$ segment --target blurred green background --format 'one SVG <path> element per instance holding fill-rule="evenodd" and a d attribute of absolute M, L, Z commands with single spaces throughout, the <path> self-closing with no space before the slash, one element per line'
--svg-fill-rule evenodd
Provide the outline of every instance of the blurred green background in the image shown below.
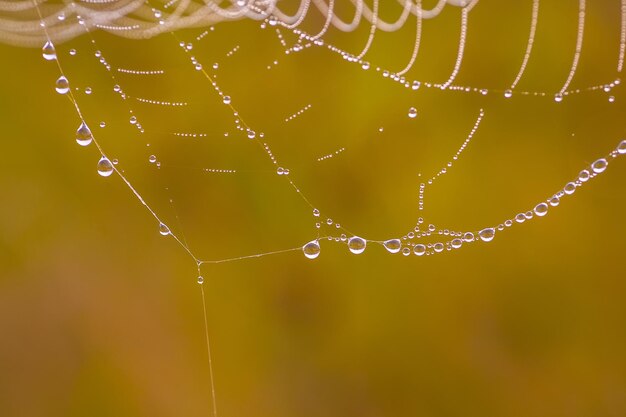
<path fill-rule="evenodd" d="M 344 245 L 323 241 L 321 256 L 312 262 L 298 252 L 203 267 L 219 416 L 379 417 L 626 416 L 626 287 L 623 263 L 626 164 L 618 158 L 607 170 L 543 217 L 497 235 L 494 241 L 431 257 L 391 255 L 372 243 L 360 257 L 350 254 Z M 294 181 L 324 216 L 369 239 L 400 237 L 413 227 L 419 215 L 443 229 L 474 230 L 498 224 L 552 195 L 598 157 L 605 156 L 624 136 L 625 95 L 621 86 L 610 92 L 581 93 L 557 104 L 549 97 L 502 97 L 523 60 L 532 3 L 483 1 L 470 14 L 466 54 L 456 84 L 490 88 L 486 96 L 428 89 L 413 91 L 317 47 L 285 56 L 273 28 L 261 30 L 257 21 L 221 23 L 200 41 L 194 40 L 205 28 L 177 31 L 177 38 L 195 43 L 191 52 L 213 75 L 248 124 L 261 133 Z M 157 224 L 118 177 L 101 178 L 96 174 L 97 149 L 79 147 L 73 138 L 80 121 L 68 99 L 53 92 L 59 69 L 42 59 L 40 50 L 0 46 L 2 90 L 0 97 L 1 144 L 0 185 L 0 416 L 207 416 L 211 406 L 202 306 L 195 264 L 173 239 L 159 235 Z M 95 137 L 150 205 L 201 259 L 216 260 L 296 247 L 316 237 L 315 217 L 258 147 L 233 129 L 233 116 L 169 34 L 148 40 L 128 40 L 98 31 L 95 46 L 84 36 L 57 47 L 58 55 Z M 541 3 L 535 48 L 518 90 L 557 92 L 567 77 L 575 48 L 578 2 Z M 573 89 L 614 81 L 619 47 L 620 13 L 618 0 L 588 3 L 583 51 Z M 449 6 L 438 18 L 424 22 L 421 50 L 408 79 L 445 83 L 453 68 L 459 35 L 460 9 Z M 367 61 L 396 72 L 410 59 L 415 30 L 412 18 L 400 32 L 377 35 Z M 486 110 L 483 123 L 460 160 L 426 194 L 426 210 L 417 213 L 418 173 L 428 178 L 449 160 L 472 128 L 480 108 Z M 325 41 L 358 53 L 370 29 L 364 24 L 353 34 L 330 32 Z M 147 77 L 114 72 L 115 82 L 93 55 L 98 49 L 114 68 L 163 69 L 166 75 Z M 189 103 L 177 109 L 135 101 L 134 97 Z M 324 19 L 313 12 L 302 28 L 315 34 Z M 400 6 L 386 2 L 381 13 L 389 21 L 400 12 Z M 147 131 L 144 135 L 128 122 L 131 108 Z M 309 103 L 313 107 L 291 122 L 283 120 Z M 203 138 L 177 138 L 172 132 L 207 133 Z M 315 160 L 344 146 L 343 154 L 320 163 Z M 238 174 L 207 174 L 203 169 L 238 169 Z M 339 1 L 337 12 L 348 20 L 352 9 Z M 125 102 L 112 90 L 116 81 L 129 97 Z M 406 117 L 411 105 L 419 110 L 416 120 Z M 147 161 L 154 154 L 162 168 Z"/>

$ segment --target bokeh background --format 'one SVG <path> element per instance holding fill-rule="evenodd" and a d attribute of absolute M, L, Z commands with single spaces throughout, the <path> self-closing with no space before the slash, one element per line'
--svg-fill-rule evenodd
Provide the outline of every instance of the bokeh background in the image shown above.
<path fill-rule="evenodd" d="M 624 267 L 626 163 L 618 158 L 607 170 L 543 217 L 496 235 L 495 241 L 425 258 L 391 255 L 375 244 L 356 257 L 344 245 L 323 241 L 320 257 L 311 262 L 298 252 L 203 267 L 219 416 L 289 417 L 626 416 L 626 289 Z M 177 38 L 195 43 L 192 52 L 228 94 L 246 122 L 261 133 L 294 180 L 324 216 L 369 239 L 387 239 L 407 233 L 420 215 L 443 229 L 474 230 L 499 224 L 550 196 L 588 164 L 611 151 L 624 136 L 625 95 L 621 86 L 608 93 L 584 93 L 556 103 L 549 97 L 502 97 L 524 57 L 532 3 L 483 1 L 470 14 L 466 54 L 456 83 L 491 89 L 488 95 L 408 89 L 319 48 L 285 56 L 274 30 L 249 21 L 220 23 L 199 42 L 194 39 L 207 28 L 179 30 Z M 159 235 L 157 224 L 117 176 L 102 178 L 96 174 L 97 149 L 79 147 L 73 139 L 79 120 L 67 98 L 53 92 L 59 69 L 41 58 L 41 50 L 0 45 L 2 92 L 0 96 L 0 193 L 0 416 L 207 416 L 212 412 L 201 298 L 195 264 L 173 239 Z M 316 237 L 312 213 L 258 147 L 233 129 L 233 116 L 169 34 L 148 40 L 130 40 L 97 31 L 95 47 L 86 35 L 56 47 L 59 57 L 95 137 L 146 200 L 200 258 L 217 260 L 296 247 Z M 578 2 L 541 3 L 535 48 L 519 89 L 555 93 L 565 81 L 573 56 L 578 20 Z M 588 3 L 583 52 L 573 89 L 614 81 L 619 47 L 620 12 L 618 0 Z M 425 21 L 419 58 L 406 78 L 444 83 L 453 68 L 459 34 L 460 10 L 450 6 L 435 20 Z M 366 58 L 375 66 L 397 71 L 409 61 L 415 29 L 411 19 L 400 32 L 377 36 Z M 487 115 L 461 160 L 426 193 L 426 210 L 417 213 L 418 172 L 428 177 L 449 160 L 469 132 L 481 107 Z M 331 31 L 325 40 L 349 51 L 360 51 L 370 29 L 364 24 L 352 34 Z M 164 76 L 141 77 L 114 72 L 115 82 L 93 55 L 98 49 L 114 68 L 165 69 Z M 166 108 L 122 99 L 112 90 L 116 81 L 129 96 L 190 103 L 184 108 Z M 314 12 L 302 27 L 314 34 L 324 21 Z M 129 123 L 130 107 L 146 129 L 143 135 Z M 386 2 L 381 12 L 389 21 L 401 8 Z M 204 138 L 177 138 L 172 132 L 206 132 Z M 202 168 L 237 169 L 238 174 L 207 174 Z M 312 108 L 288 124 L 283 120 L 309 103 Z M 320 163 L 315 159 L 343 147 L 342 155 Z M 347 19 L 352 9 L 340 1 L 336 11 Z M 420 112 L 415 120 L 406 116 L 411 105 Z M 147 161 L 154 154 L 162 168 Z"/>

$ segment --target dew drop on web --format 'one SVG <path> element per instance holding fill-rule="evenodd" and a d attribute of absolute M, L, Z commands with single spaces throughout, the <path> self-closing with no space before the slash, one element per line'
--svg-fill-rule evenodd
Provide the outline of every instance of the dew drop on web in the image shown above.
<path fill-rule="evenodd" d="M 54 45 L 51 41 L 47 41 L 44 45 L 42 49 L 42 55 L 44 59 L 49 61 L 53 60 L 57 58 L 56 51 Z"/>
<path fill-rule="evenodd" d="M 112 174 L 114 170 L 113 165 L 110 160 L 106 157 L 102 156 L 97 165 L 97 171 L 99 175 L 103 177 L 107 177 L 111 175 Z"/>
<path fill-rule="evenodd" d="M 492 241 L 495 236 L 495 229 L 493 228 L 485 228 L 479 232 L 479 236 L 482 241 L 484 242 L 488 242 Z"/>
<path fill-rule="evenodd" d="M 64 76 L 62 74 L 56 81 L 55 86 L 55 90 L 60 94 L 67 94 L 69 91 L 69 83 L 68 79 Z"/>
<path fill-rule="evenodd" d="M 88 126 L 87 126 L 85 122 L 81 122 L 81 123 L 76 133 L 76 142 L 81 146 L 87 146 L 92 143 L 93 138 L 92 134 Z"/>
<path fill-rule="evenodd" d="M 168 226 L 161 222 L 160 224 L 159 222 L 159 233 L 164 236 L 168 235 L 170 234 L 170 230 Z"/>
<path fill-rule="evenodd" d="M 302 250 L 306 258 L 310 259 L 314 259 L 318 257 L 320 253 L 320 246 L 318 241 L 316 239 L 305 244 L 302 248 Z"/>
<path fill-rule="evenodd" d="M 400 250 L 402 245 L 400 240 L 398 239 L 392 239 L 385 241 L 383 244 L 386 250 L 391 253 L 398 253 Z"/>
<path fill-rule="evenodd" d="M 363 253 L 366 248 L 367 243 L 365 239 L 362 238 L 357 236 L 354 236 L 348 239 L 348 247 L 351 253 L 355 254 L 359 254 Z"/>

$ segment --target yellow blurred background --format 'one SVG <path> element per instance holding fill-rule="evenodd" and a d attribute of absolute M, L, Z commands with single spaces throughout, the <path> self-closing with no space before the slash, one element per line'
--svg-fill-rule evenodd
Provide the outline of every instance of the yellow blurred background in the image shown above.
<path fill-rule="evenodd" d="M 311 262 L 300 251 L 202 267 L 219 416 L 258 417 L 495 417 L 626 416 L 626 288 L 624 266 L 626 163 L 617 157 L 606 170 L 542 217 L 497 234 L 495 240 L 428 257 L 393 255 L 371 243 L 363 255 L 350 255 L 345 245 L 321 240 L 321 255 Z M 444 229 L 472 231 L 501 223 L 551 196 L 594 160 L 607 154 L 624 138 L 626 98 L 621 85 L 610 92 L 585 92 L 555 103 L 551 96 L 565 83 L 572 61 L 578 23 L 578 2 L 541 3 L 534 51 L 518 90 L 547 92 L 549 97 L 503 96 L 524 58 L 532 2 L 482 1 L 470 12 L 465 56 L 456 84 L 489 89 L 487 96 L 423 88 L 413 91 L 383 77 L 373 69 L 401 70 L 410 58 L 416 28 L 412 19 L 398 32 L 377 35 L 366 57 L 373 67 L 368 72 L 321 47 L 285 55 L 273 28 L 249 21 L 221 23 L 197 42 L 204 28 L 177 31 L 177 38 L 194 44 L 191 52 L 230 97 L 244 120 L 260 134 L 315 208 L 358 235 L 377 240 L 399 237 L 415 226 L 418 215 Z M 95 173 L 99 154 L 93 145 L 80 148 L 73 139 L 80 121 L 67 97 L 54 93 L 57 66 L 42 59 L 41 50 L 0 46 L 0 120 L 2 127 L 0 178 L 0 416 L 211 416 L 211 400 L 201 299 L 195 263 L 172 238 L 159 235 L 158 224 L 116 175 L 104 179 Z M 130 40 L 96 31 L 94 46 L 86 35 L 56 46 L 59 58 L 94 136 L 149 204 L 202 260 L 218 260 L 297 247 L 318 236 L 311 210 L 269 162 L 264 151 L 235 130 L 231 113 L 170 34 L 147 40 Z M 583 51 L 572 89 L 608 83 L 616 79 L 621 7 L 617 0 L 588 3 Z M 443 83 L 452 71 L 458 46 L 460 9 L 448 6 L 439 17 L 424 22 L 419 56 L 407 79 Z M 426 191 L 424 213 L 417 211 L 419 172 L 427 179 L 449 161 L 472 128 L 481 107 L 486 115 L 475 137 L 447 175 Z M 351 34 L 331 30 L 325 41 L 351 52 L 362 50 L 370 27 L 364 24 Z M 118 72 L 115 68 L 164 69 L 165 75 L 140 76 Z M 315 34 L 324 19 L 312 13 L 302 28 Z M 398 4 L 385 3 L 380 13 L 389 21 L 401 11 Z M 175 108 L 139 102 L 136 98 L 189 103 Z M 113 68 L 114 81 L 94 55 L 98 49 Z M 129 121 L 131 108 L 147 131 L 142 135 Z M 348 19 L 352 9 L 339 1 L 336 12 Z M 311 108 L 290 122 L 284 119 L 310 103 Z M 204 169 L 237 169 L 237 174 L 206 173 Z M 129 97 L 125 102 L 112 89 L 117 82 Z M 346 148 L 333 159 L 317 162 L 318 157 Z M 175 132 L 205 133 L 206 137 L 178 137 Z M 410 106 L 419 110 L 416 119 L 406 117 Z M 147 161 L 154 154 L 162 167 Z M 284 30 L 288 43 L 296 39 Z"/>

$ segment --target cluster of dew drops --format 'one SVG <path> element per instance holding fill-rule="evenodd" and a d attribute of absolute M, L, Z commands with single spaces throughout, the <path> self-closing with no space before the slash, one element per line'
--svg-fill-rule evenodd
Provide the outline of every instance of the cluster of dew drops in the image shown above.
<path fill-rule="evenodd" d="M 76 132 L 76 142 L 81 146 L 85 147 L 89 145 L 93 142 L 93 135 L 86 122 L 82 120 Z M 114 171 L 114 163 L 109 160 L 106 156 L 102 155 L 97 164 L 97 173 L 103 177 L 109 177 Z M 62 74 L 55 82 L 55 89 L 57 93 L 64 95 L 70 93 L 70 86 L 69 81 L 66 76 Z M 54 45 L 51 41 L 47 41 L 42 48 L 42 55 L 45 60 L 52 61 L 57 59 L 57 54 Z"/>
<path fill-rule="evenodd" d="M 596 176 L 602 173 L 607 169 L 610 159 L 626 154 L 626 140 L 621 140 L 617 147 L 606 157 L 600 158 L 593 162 L 589 167 L 582 170 L 574 181 L 570 181 L 558 192 L 546 200 L 535 205 L 533 209 L 526 212 L 517 214 L 513 219 L 509 219 L 495 227 L 487 227 L 477 232 L 451 232 L 447 230 L 439 230 L 432 224 L 428 226 L 428 231 L 419 233 L 419 226 L 415 228 L 417 235 L 412 232 L 400 239 L 396 238 L 383 241 L 371 241 L 355 235 L 349 238 L 344 235 L 339 238 L 327 237 L 328 240 L 346 242 L 350 252 L 357 255 L 364 252 L 369 242 L 381 244 L 389 253 L 394 254 L 401 252 L 405 257 L 413 254 L 418 256 L 438 254 L 446 250 L 459 249 L 464 243 L 481 242 L 491 242 L 495 237 L 497 231 L 502 231 L 516 224 L 520 224 L 536 217 L 543 217 L 547 215 L 549 210 L 559 205 L 562 198 L 570 196 L 580 187 Z M 453 236 L 452 240 L 446 242 L 407 244 L 402 242 L 418 237 L 429 236 L 437 231 L 439 235 Z M 305 257 L 309 259 L 316 259 L 321 253 L 320 241 L 324 238 L 318 238 L 303 245 L 302 250 Z M 319 216 L 319 210 L 315 209 L 313 213 L 315 217 Z M 420 218 L 419 224 L 424 221 Z"/>
<path fill-rule="evenodd" d="M 601 158 L 592 163 L 589 169 L 582 170 L 575 181 L 569 182 L 557 193 L 547 200 L 536 205 L 533 210 L 517 214 L 513 220 L 508 220 L 496 227 L 487 227 L 475 233 L 471 232 L 445 232 L 439 230 L 439 234 L 454 235 L 453 239 L 445 244 L 441 242 L 422 244 L 404 245 L 401 239 L 395 238 L 381 242 L 375 241 L 370 242 L 380 243 L 390 253 L 395 254 L 400 252 L 407 257 L 412 253 L 418 256 L 429 255 L 443 252 L 445 248 L 449 250 L 458 249 L 465 243 L 470 243 L 476 241 L 489 242 L 493 240 L 497 230 L 501 231 L 515 223 L 522 223 L 535 217 L 542 217 L 546 215 L 551 207 L 558 206 L 562 197 L 573 194 L 577 187 L 581 186 L 595 176 L 605 171 L 608 165 L 608 158 Z M 367 249 L 368 240 L 355 235 L 348 238 L 343 234 L 338 240 L 346 243 L 350 252 L 357 255 L 362 253 Z M 86 122 L 82 120 L 76 132 L 76 142 L 81 146 L 89 146 L 93 141 L 93 135 Z M 109 177 L 115 171 L 114 163 L 103 154 L 97 164 L 97 173 L 103 177 Z M 320 254 L 321 250 L 319 238 L 302 245 L 302 250 L 305 257 L 309 259 L 316 259 Z M 58 59 L 54 45 L 51 41 L 47 41 L 42 48 L 42 55 L 45 60 L 52 61 Z M 63 95 L 70 92 L 69 80 L 63 74 L 56 80 L 55 87 L 56 92 Z M 622 140 L 616 149 L 608 155 L 612 158 L 626 154 L 626 140 Z M 167 225 L 159 223 L 159 233 L 164 236 L 171 234 Z M 412 119 L 416 118 L 418 113 L 416 108 L 412 107 L 408 109 L 408 117 Z M 289 175 L 289 170 L 280 167 L 276 170 L 279 175 Z M 429 236 L 437 230 L 433 225 L 429 225 L 429 231 L 423 235 Z M 223 96 L 223 104 L 230 104 L 231 100 L 229 96 Z M 319 217 L 319 210 L 314 208 L 313 215 Z M 419 88 L 419 83 L 414 83 L 413 89 Z M 412 232 L 408 236 L 409 240 L 415 236 Z M 507 90 L 504 97 L 512 96 Z M 561 97 L 557 97 L 555 101 L 560 101 Z M 329 235 L 328 240 L 334 240 Z M 407 236 L 402 239 L 407 241 Z"/>

